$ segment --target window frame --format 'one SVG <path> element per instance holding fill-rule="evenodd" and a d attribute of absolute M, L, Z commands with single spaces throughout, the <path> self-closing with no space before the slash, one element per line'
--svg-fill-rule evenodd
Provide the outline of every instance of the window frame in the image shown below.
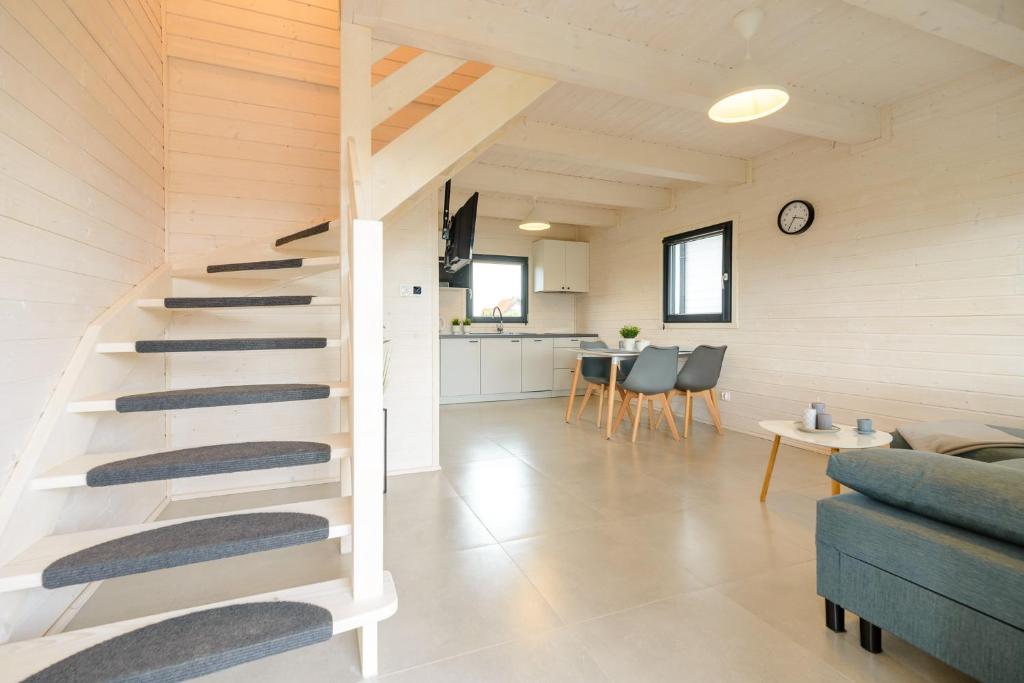
<path fill-rule="evenodd" d="M 529 280 L 529 258 L 525 256 L 517 256 L 486 254 L 474 254 L 472 261 L 466 266 L 469 270 L 467 287 L 466 306 L 466 317 L 475 323 L 498 323 L 499 318 L 491 316 L 473 316 L 473 265 L 478 261 L 494 263 L 517 263 L 521 265 L 522 271 L 522 290 L 521 294 L 522 310 L 522 315 L 513 317 L 503 316 L 503 323 L 521 323 L 526 324 L 528 320 L 529 294 L 530 285 Z"/>
<path fill-rule="evenodd" d="M 662 319 L 663 323 L 732 323 L 732 285 L 733 281 L 732 266 L 732 221 L 726 221 L 707 227 L 683 232 L 666 237 L 662 240 L 663 250 L 663 258 Z M 724 283 L 722 290 L 722 313 L 681 314 L 670 314 L 669 310 L 671 278 L 670 252 L 673 246 L 716 233 L 721 233 L 723 237 L 722 252 L 722 272 Z"/>

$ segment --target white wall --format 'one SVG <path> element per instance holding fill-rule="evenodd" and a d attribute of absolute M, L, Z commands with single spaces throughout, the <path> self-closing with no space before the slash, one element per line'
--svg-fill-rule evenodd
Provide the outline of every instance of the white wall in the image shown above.
<path fill-rule="evenodd" d="M 28 0 L 0 4 L 0 384 L 0 481 L 6 518 L 0 521 L 0 562 L 4 562 L 42 535 L 142 521 L 164 499 L 162 484 L 141 485 L 132 491 L 30 492 L 22 487 L 34 468 L 45 469 L 88 448 L 94 452 L 158 447 L 164 444 L 164 422 L 159 415 L 65 416 L 57 420 L 58 429 L 74 422 L 75 441 L 20 461 L 19 477 L 9 477 L 87 326 L 164 261 L 164 243 L 162 6 L 159 0 Z M 0 641 L 37 636 L 49 627 L 80 591 L 80 586 L 48 591 L 20 591 L 0 596 Z M 163 389 L 163 360 L 155 357 L 128 369 L 113 359 L 103 379 L 124 376 L 127 390 Z"/>
<path fill-rule="evenodd" d="M 0 13 L 0 205 L 0 383 L 0 486 L 6 481 L 84 329 L 101 312 L 163 261 L 164 236 L 162 67 L 160 45 L 159 3 L 134 0 L 124 3 L 41 0 L 37 2 L 3 3 Z"/>
<path fill-rule="evenodd" d="M 390 371 L 384 399 L 388 414 L 388 468 L 391 473 L 434 469 L 438 464 L 438 301 L 436 251 L 438 227 L 436 194 L 428 193 L 427 197 L 386 221 L 384 227 L 384 336 L 391 340 L 388 345 Z M 418 297 L 400 297 L 401 284 L 421 285 L 424 293 Z"/>
<path fill-rule="evenodd" d="M 644 337 L 663 344 L 729 344 L 720 388 L 732 390 L 732 402 L 720 404 L 727 427 L 758 434 L 757 420 L 796 416 L 809 400 L 824 399 L 840 423 L 871 416 L 882 429 L 910 421 L 951 418 L 1024 426 L 1024 70 L 1006 65 L 893 107 L 891 138 L 856 149 L 814 140 L 794 143 L 754 160 L 752 184 L 730 188 L 709 187 L 677 196 L 673 211 L 626 216 L 618 228 L 592 233 L 592 249 L 591 294 L 580 297 L 580 326 L 614 340 L 622 323 L 637 323 Z M 736 325 L 677 325 L 661 330 L 661 237 L 733 219 Z M 779 207 L 795 197 L 812 201 L 817 213 L 813 227 L 802 236 L 785 236 L 775 226 Z"/>
<path fill-rule="evenodd" d="M 474 249 L 475 253 L 529 257 L 532 243 L 540 239 L 583 240 L 590 229 L 566 225 L 554 224 L 551 229 L 541 232 L 531 232 L 519 230 L 517 221 L 488 217 L 480 217 L 477 222 Z M 528 321 L 527 325 L 508 323 L 508 327 L 547 332 L 569 332 L 584 331 L 575 329 L 575 303 L 579 295 L 556 293 L 533 293 L 532 267 L 531 263 L 529 292 Z M 446 325 L 456 316 L 465 317 L 466 311 L 464 290 L 447 291 L 441 288 L 441 313 Z M 475 325 L 474 329 L 491 329 L 493 325 Z"/>

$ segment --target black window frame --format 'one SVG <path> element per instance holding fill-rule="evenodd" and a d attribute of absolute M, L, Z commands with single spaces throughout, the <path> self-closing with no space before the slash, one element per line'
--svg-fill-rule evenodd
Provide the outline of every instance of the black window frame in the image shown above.
<path fill-rule="evenodd" d="M 669 236 L 663 239 L 663 301 L 662 314 L 663 323 L 732 323 L 732 221 L 727 221 L 722 223 Z M 670 275 L 670 258 L 671 248 L 675 245 L 712 235 L 720 232 L 723 236 L 722 268 L 724 285 L 722 289 L 722 311 L 718 314 L 670 314 L 669 310 L 671 280 Z"/>
<path fill-rule="evenodd" d="M 478 261 L 493 263 L 520 263 L 522 270 L 522 290 L 521 294 L 522 308 L 522 315 L 513 317 L 503 316 L 503 323 L 528 323 L 529 293 L 529 258 L 525 256 L 516 256 L 485 254 L 474 254 L 472 262 L 466 266 L 467 273 L 466 282 L 467 291 L 466 302 L 466 317 L 475 323 L 497 323 L 499 318 L 491 316 L 473 316 L 473 295 L 472 266 Z"/>

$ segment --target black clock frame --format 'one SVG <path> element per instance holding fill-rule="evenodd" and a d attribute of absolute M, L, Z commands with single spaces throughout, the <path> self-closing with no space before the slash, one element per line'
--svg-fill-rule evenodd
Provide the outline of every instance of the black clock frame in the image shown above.
<path fill-rule="evenodd" d="M 814 206 L 806 200 L 797 199 L 790 201 L 783 205 L 778 214 L 777 219 L 777 228 L 784 234 L 790 236 L 801 234 L 809 229 L 813 223 L 815 216 Z M 806 205 L 808 209 L 808 221 L 801 229 L 795 232 L 788 232 L 783 229 L 781 222 L 783 213 L 788 206 L 798 203 Z"/>

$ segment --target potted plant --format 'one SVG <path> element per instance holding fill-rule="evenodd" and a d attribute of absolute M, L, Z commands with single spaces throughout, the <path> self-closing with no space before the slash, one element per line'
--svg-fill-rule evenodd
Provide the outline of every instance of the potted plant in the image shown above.
<path fill-rule="evenodd" d="M 472 324 L 472 323 L 471 319 L 467 318 L 466 318 L 462 320 L 463 335 L 467 333 L 468 329 Z"/>
<path fill-rule="evenodd" d="M 460 327 L 462 322 L 461 318 L 456 317 L 451 319 L 450 324 L 451 322 L 451 333 L 456 334 Z"/>
<path fill-rule="evenodd" d="M 636 350 L 636 338 L 639 334 L 640 328 L 634 325 L 625 325 L 620 330 L 620 335 L 623 339 L 621 346 L 624 350 Z"/>

